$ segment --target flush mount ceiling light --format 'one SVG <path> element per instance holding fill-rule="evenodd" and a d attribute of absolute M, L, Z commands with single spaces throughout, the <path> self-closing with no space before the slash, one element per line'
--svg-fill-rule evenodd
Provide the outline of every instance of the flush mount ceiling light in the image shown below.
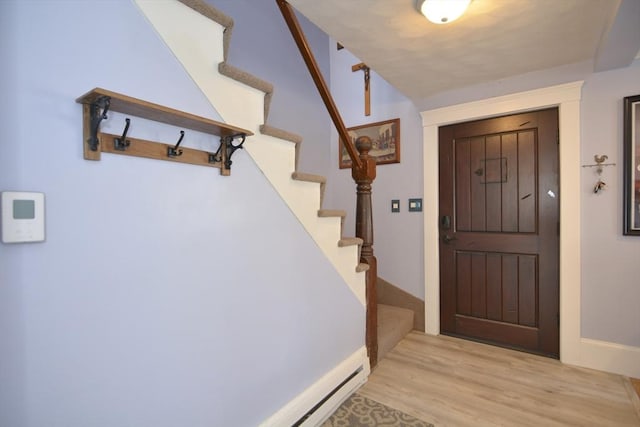
<path fill-rule="evenodd" d="M 444 24 L 449 23 L 460 17 L 464 13 L 471 1 L 472 0 L 418 0 L 417 3 L 418 10 L 430 21 L 437 24 Z"/>

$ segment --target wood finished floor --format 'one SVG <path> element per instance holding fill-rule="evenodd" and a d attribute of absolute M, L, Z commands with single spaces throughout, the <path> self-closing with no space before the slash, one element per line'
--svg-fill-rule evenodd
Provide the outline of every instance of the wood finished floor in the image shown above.
<path fill-rule="evenodd" d="M 618 375 L 564 365 L 556 360 L 444 336 L 435 337 L 416 332 L 412 332 L 381 361 L 358 393 L 438 426 L 640 426 L 640 418 L 633 403 L 634 391 L 629 379 Z"/>

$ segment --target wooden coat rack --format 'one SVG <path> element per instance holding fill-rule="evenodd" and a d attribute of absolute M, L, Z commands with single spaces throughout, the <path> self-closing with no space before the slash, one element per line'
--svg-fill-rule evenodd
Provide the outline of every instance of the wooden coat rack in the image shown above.
<path fill-rule="evenodd" d="M 102 152 L 149 158 L 219 168 L 222 175 L 230 176 L 231 156 L 237 149 L 241 149 L 246 137 L 254 134 L 250 131 L 174 109 L 99 88 L 95 88 L 77 99 L 76 102 L 83 104 L 83 134 L 84 158 L 88 160 L 100 160 Z M 168 144 L 127 137 L 130 119 L 126 118 L 122 135 L 107 134 L 100 131 L 100 123 L 108 117 L 108 111 L 114 111 L 212 135 L 220 137 L 220 144 L 216 152 L 209 152 L 195 149 L 180 147 L 185 133 L 182 129 L 176 144 Z M 241 141 L 234 144 L 235 139 Z"/>

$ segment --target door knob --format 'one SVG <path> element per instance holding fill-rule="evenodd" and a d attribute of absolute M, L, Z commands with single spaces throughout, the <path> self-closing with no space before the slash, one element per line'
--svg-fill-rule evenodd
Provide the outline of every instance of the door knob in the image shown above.
<path fill-rule="evenodd" d="M 448 234 L 446 234 L 443 236 L 443 240 L 445 244 L 449 244 L 452 241 L 457 240 L 457 238 L 452 236 Z"/>

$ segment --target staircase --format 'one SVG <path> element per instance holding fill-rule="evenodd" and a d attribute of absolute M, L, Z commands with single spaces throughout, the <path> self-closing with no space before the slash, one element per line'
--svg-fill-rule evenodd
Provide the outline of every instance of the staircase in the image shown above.
<path fill-rule="evenodd" d="M 202 0 L 159 1 L 155 0 L 134 0 L 159 35 L 225 122 L 231 123 L 254 133 L 243 145 L 246 151 L 325 255 L 361 304 L 366 310 L 366 273 L 370 266 L 360 262 L 362 239 L 342 236 L 346 211 L 323 209 L 323 201 L 326 181 L 324 177 L 305 173 L 297 169 L 301 136 L 268 125 L 269 108 L 274 89 L 270 83 L 237 68 L 227 62 L 234 21 Z M 381 305 L 379 316 L 381 357 L 412 329 L 413 313 L 408 310 Z M 351 360 L 346 364 L 352 367 L 348 374 L 358 367 L 360 374 L 332 398 L 339 399 L 347 395 L 366 379 L 369 371 L 369 362 L 363 349 L 358 360 Z M 327 391 L 321 391 L 322 387 L 312 387 L 312 393 L 318 400 L 345 378 L 332 375 L 338 381 Z M 279 415 L 266 424 L 278 425 Z M 290 406 L 301 406 L 295 398 Z"/>
<path fill-rule="evenodd" d="M 273 92 L 273 85 L 227 63 L 226 59 L 231 43 L 233 20 L 211 6 L 203 0 L 183 0 L 172 2 L 162 2 L 154 0 L 135 0 L 137 5 L 203 93 L 225 121 L 254 132 L 254 136 L 247 139 L 244 148 L 326 256 L 364 307 L 366 303 L 365 294 L 365 272 L 369 266 L 359 262 L 361 239 L 342 236 L 345 211 L 322 209 L 326 181 L 324 177 L 305 173 L 297 170 L 299 148 L 302 138 L 292 133 L 268 125 L 269 106 Z M 175 22 L 182 22 L 177 28 Z"/>

